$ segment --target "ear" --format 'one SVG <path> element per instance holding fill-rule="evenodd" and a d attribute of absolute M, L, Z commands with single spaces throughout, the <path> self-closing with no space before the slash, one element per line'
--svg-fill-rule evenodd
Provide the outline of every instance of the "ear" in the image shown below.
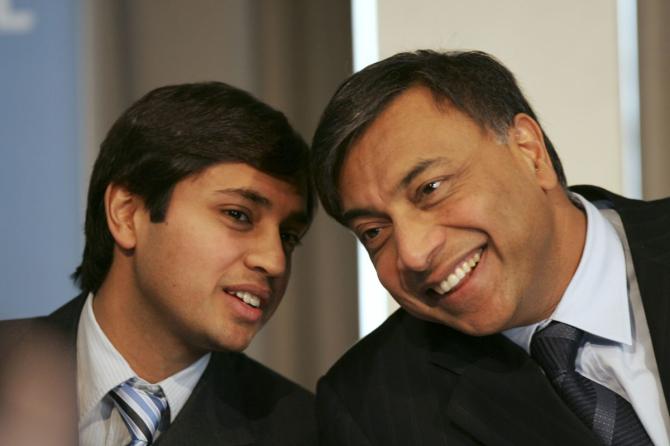
<path fill-rule="evenodd" d="M 531 117 L 524 113 L 519 113 L 514 117 L 513 126 L 509 129 L 508 136 L 508 140 L 512 148 L 516 148 L 521 162 L 525 164 L 538 183 L 544 190 L 548 190 L 552 189 L 558 185 L 558 178 L 555 172 L 544 141 L 543 133 L 538 123 Z"/>
<path fill-rule="evenodd" d="M 131 251 L 135 248 L 137 241 L 137 229 L 135 221 L 136 214 L 144 210 L 141 200 L 135 195 L 122 186 L 117 184 L 109 184 L 105 192 L 104 201 L 108 227 L 117 245 L 124 251 Z"/>

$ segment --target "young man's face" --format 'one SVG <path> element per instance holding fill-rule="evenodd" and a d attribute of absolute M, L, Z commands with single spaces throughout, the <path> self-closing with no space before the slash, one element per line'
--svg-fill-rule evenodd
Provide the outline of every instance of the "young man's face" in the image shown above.
<path fill-rule="evenodd" d="M 136 213 L 136 244 L 134 251 L 132 279 L 138 295 L 137 310 L 152 328 L 162 330 L 192 350 L 243 350 L 279 305 L 289 278 L 292 251 L 307 228 L 305 200 L 293 186 L 245 164 L 234 163 L 215 165 L 194 176 L 182 180 L 174 187 L 164 222 L 151 223 L 148 212 L 143 208 Z"/>
<path fill-rule="evenodd" d="M 379 116 L 352 147 L 343 164 L 339 184 L 344 220 L 366 247 L 382 283 L 402 306 L 417 317 L 445 324 L 470 334 L 481 335 L 500 331 L 525 322 L 548 310 L 546 300 L 555 293 L 556 255 L 556 221 L 548 189 L 557 187 L 552 167 L 540 159 L 540 171 L 534 165 L 536 156 L 545 155 L 535 143 L 524 146 L 516 143 L 500 144 L 492 133 L 482 130 L 472 119 L 448 105 L 438 108 L 430 91 L 418 86 L 400 95 Z M 536 123 L 526 116 L 529 127 L 520 129 L 522 140 Z"/>

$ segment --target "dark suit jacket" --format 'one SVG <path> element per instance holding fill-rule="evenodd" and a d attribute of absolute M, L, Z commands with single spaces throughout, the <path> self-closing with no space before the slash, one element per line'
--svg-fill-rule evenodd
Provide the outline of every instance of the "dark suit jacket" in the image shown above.
<path fill-rule="evenodd" d="M 314 397 L 309 392 L 241 353 L 213 352 L 207 367 L 188 400 L 166 432 L 162 433 L 155 444 L 159 446 L 186 445 L 316 445 L 316 425 L 314 417 Z M 63 334 L 74 355 L 78 322 L 87 295 L 83 294 L 40 321 L 51 329 Z M 6 343 L 9 336 L 14 340 L 25 337 L 37 320 L 29 320 L 23 323 L 5 320 L 0 326 L 0 336 Z"/>
<path fill-rule="evenodd" d="M 317 416 L 321 445 L 562 445 L 597 445 L 594 436 L 563 403 L 534 361 L 520 348 L 500 334 L 483 337 L 467 336 L 442 325 L 421 321 L 399 309 L 380 327 L 349 350 L 319 382 L 317 392 Z M 632 255 L 666 400 L 670 401 L 670 251 L 670 199 L 648 203 L 626 199 L 597 188 L 583 186 L 573 189 L 592 201 L 606 201 L 621 215 Z"/>

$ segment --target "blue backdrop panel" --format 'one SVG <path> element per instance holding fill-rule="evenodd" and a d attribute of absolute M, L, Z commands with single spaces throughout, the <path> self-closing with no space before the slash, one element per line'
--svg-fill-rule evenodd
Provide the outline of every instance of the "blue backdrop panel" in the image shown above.
<path fill-rule="evenodd" d="M 0 0 L 0 187 L 2 202 L 0 223 L 0 319 L 41 314 L 51 311 L 74 295 L 76 290 L 68 277 L 79 261 L 82 246 L 82 214 L 80 202 L 81 154 L 79 132 L 78 97 L 78 69 L 79 21 L 77 0 Z"/>

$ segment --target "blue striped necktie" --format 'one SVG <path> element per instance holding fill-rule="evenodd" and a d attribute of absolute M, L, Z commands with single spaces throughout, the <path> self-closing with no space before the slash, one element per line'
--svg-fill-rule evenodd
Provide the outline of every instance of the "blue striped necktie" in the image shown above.
<path fill-rule="evenodd" d="M 612 446 L 638 446 L 653 445 L 630 403 L 610 389 L 583 376 L 574 370 L 578 348 L 584 335 L 582 330 L 560 322 L 552 321 L 547 327 L 537 332 L 533 337 L 531 344 L 531 355 L 544 370 L 557 392 L 571 409 L 594 433 L 603 445 Z"/>
<path fill-rule="evenodd" d="M 128 446 L 140 446 L 151 445 L 158 429 L 164 430 L 170 422 L 170 412 L 167 400 L 160 386 L 146 384 L 133 377 L 113 389 L 108 394 L 119 411 L 131 435 L 131 440 Z"/>

